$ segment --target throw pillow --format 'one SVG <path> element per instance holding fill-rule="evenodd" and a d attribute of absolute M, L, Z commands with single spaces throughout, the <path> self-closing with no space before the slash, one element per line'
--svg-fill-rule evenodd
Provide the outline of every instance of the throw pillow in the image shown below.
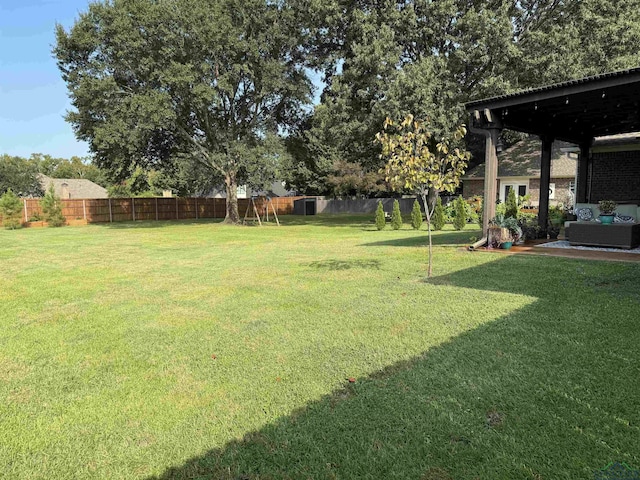
<path fill-rule="evenodd" d="M 593 218 L 593 213 L 591 209 L 592 208 L 583 207 L 585 208 L 581 208 L 577 209 L 575 213 L 579 221 L 591 221 Z"/>
<path fill-rule="evenodd" d="M 634 217 L 616 214 L 614 218 L 614 223 L 634 223 L 635 221 Z"/>

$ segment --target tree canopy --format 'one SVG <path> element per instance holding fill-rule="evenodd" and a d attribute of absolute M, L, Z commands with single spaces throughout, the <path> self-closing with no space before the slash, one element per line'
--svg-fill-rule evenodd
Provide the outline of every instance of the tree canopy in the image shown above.
<path fill-rule="evenodd" d="M 326 87 L 321 101 L 300 137 L 308 143 L 308 151 L 298 150 L 297 154 L 308 154 L 298 164 L 326 179 L 345 161 L 354 162 L 373 172 L 381 167 L 380 146 L 370 142 L 374 134 L 381 129 L 385 117 L 401 118 L 410 113 L 425 120 L 435 135 L 449 135 L 465 120 L 462 105 L 467 101 L 633 66 L 640 64 L 640 0 L 584 0 L 579 2 L 562 0 L 362 0 L 358 1 L 334 0 L 326 3 L 324 19 L 328 38 L 324 38 Z"/>
<path fill-rule="evenodd" d="M 125 179 L 138 167 L 161 170 L 197 164 L 227 187 L 227 221 L 239 222 L 236 193 L 238 182 L 257 183 L 266 174 L 264 166 L 276 165 L 285 153 L 278 135 L 299 122 L 303 104 L 309 104 L 313 86 L 304 67 L 309 58 L 304 47 L 311 30 L 305 27 L 306 17 L 285 1 L 247 0 L 178 0 L 172 1 L 125 0 L 116 2 L 92 3 L 69 31 L 58 25 L 55 54 L 75 108 L 67 117 L 79 138 L 87 141 L 98 165 Z"/>

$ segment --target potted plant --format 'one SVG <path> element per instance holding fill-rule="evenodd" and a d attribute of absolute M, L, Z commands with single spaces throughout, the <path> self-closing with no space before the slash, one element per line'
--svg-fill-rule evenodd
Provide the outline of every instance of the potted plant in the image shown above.
<path fill-rule="evenodd" d="M 615 211 L 617 207 L 617 203 L 612 200 L 601 200 L 599 203 L 600 217 L 599 217 L 602 224 L 611 224 L 615 216 Z"/>
<path fill-rule="evenodd" d="M 549 208 L 549 225 L 547 231 L 550 239 L 557 239 L 565 219 L 565 212 L 561 206 L 558 206 Z"/>
<path fill-rule="evenodd" d="M 494 246 L 498 246 L 504 249 L 510 249 L 513 243 L 519 241 L 522 236 L 522 230 L 518 224 L 517 220 L 513 217 L 506 217 L 503 215 L 498 215 L 493 219 L 491 220 L 488 235 L 489 233 L 489 245 Z"/>

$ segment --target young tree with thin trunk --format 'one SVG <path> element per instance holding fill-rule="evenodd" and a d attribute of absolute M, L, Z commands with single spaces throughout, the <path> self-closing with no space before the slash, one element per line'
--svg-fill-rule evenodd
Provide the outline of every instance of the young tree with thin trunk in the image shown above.
<path fill-rule="evenodd" d="M 387 161 L 384 171 L 388 182 L 397 190 L 415 190 L 422 198 L 428 225 L 428 277 L 432 276 L 432 247 L 431 224 L 432 208 L 428 207 L 427 197 L 430 190 L 453 192 L 460 185 L 460 178 L 464 173 L 470 157 L 470 153 L 454 145 L 459 143 L 466 134 L 466 126 L 460 125 L 449 138 L 435 139 L 422 122 L 409 115 L 399 124 L 388 118 L 384 121 L 384 130 L 376 135 L 377 140 L 382 146 L 382 155 Z"/>

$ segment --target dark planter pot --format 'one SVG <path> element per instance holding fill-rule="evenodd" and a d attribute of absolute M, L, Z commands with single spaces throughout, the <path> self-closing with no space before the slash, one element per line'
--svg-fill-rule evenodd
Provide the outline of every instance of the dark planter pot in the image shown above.
<path fill-rule="evenodd" d="M 606 215 L 602 214 L 598 217 L 600 218 L 601 224 L 612 224 L 614 219 L 615 215 Z"/>

